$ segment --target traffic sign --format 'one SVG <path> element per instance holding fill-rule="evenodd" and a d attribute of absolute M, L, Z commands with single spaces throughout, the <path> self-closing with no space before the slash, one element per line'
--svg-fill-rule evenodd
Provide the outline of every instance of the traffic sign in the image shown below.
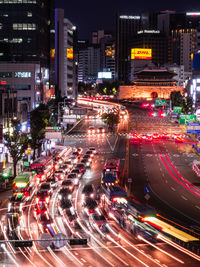
<path fill-rule="evenodd" d="M 182 107 L 176 106 L 173 107 L 173 112 L 175 113 L 179 113 L 180 114 L 182 110 Z"/>
<path fill-rule="evenodd" d="M 38 245 L 44 248 L 46 248 L 52 245 L 52 239 L 51 241 L 52 238 L 50 234 L 46 233 L 45 233 L 41 236 L 41 240 L 39 242 L 38 240 Z"/>
<path fill-rule="evenodd" d="M 187 126 L 187 133 L 200 133 L 200 123 L 188 123 Z"/>
<path fill-rule="evenodd" d="M 54 240 L 53 243 L 55 247 L 60 248 L 65 246 L 67 242 L 67 238 L 66 235 L 63 234 L 63 233 L 59 233 L 55 235 L 54 238 L 54 239 L 58 239 L 56 240 Z"/>
<path fill-rule="evenodd" d="M 155 104 L 155 106 L 161 106 L 166 105 L 166 100 L 164 99 L 156 99 Z"/>
<path fill-rule="evenodd" d="M 180 124 L 183 124 L 193 122 L 197 120 L 196 117 L 196 115 L 182 115 L 184 114 L 180 115 Z"/>
<path fill-rule="evenodd" d="M 144 190 L 144 191 L 146 194 L 150 193 L 150 187 L 148 186 L 146 186 Z"/>

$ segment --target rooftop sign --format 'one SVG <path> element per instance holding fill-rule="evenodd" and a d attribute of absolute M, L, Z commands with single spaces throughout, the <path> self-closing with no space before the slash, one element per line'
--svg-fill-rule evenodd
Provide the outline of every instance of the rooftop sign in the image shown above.
<path fill-rule="evenodd" d="M 136 48 L 132 48 L 131 51 L 131 59 L 151 59 L 152 57 L 152 49 L 148 49 Z"/>
<path fill-rule="evenodd" d="M 189 16 L 200 16 L 200 12 L 187 12 L 186 15 Z"/>
<path fill-rule="evenodd" d="M 138 31 L 137 34 L 148 33 L 158 34 L 161 32 L 158 30 L 140 30 L 142 31 Z"/>
<path fill-rule="evenodd" d="M 140 19 L 140 16 L 130 16 L 126 15 L 122 15 L 121 14 L 120 19 L 137 19 L 135 20 Z"/>

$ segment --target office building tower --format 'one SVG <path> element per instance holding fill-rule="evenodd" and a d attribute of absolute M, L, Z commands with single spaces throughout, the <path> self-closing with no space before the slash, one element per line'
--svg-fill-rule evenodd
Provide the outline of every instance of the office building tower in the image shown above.
<path fill-rule="evenodd" d="M 116 45 L 116 64 L 117 78 L 120 82 L 125 83 L 125 84 L 129 82 L 130 59 L 129 46 L 130 41 L 132 41 L 137 33 L 141 28 L 141 18 L 140 16 L 130 15 L 117 15 L 116 20 L 116 39 L 115 37 Z"/>
<path fill-rule="evenodd" d="M 56 9 L 55 12 L 55 76 L 57 88 L 56 89 L 56 95 L 58 98 L 61 97 L 76 98 L 76 84 L 75 80 L 76 80 L 74 68 L 75 64 L 74 59 L 74 53 L 73 49 L 74 41 L 74 31 L 76 31 L 76 28 L 68 19 L 64 18 L 64 9 Z"/>

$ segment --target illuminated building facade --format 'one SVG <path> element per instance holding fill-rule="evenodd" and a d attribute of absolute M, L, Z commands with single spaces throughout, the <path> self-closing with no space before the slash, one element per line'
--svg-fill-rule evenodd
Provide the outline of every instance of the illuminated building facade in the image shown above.
<path fill-rule="evenodd" d="M 74 33 L 76 30 L 76 28 L 68 19 L 64 18 L 64 9 L 55 9 L 55 23 L 56 21 L 55 28 L 55 77 L 57 86 L 56 93 L 56 97 L 62 97 L 75 98 L 77 89 L 76 84 L 76 77 L 74 69 L 75 68 L 74 53 Z"/>
<path fill-rule="evenodd" d="M 133 76 L 137 77 L 133 80 L 133 85 L 129 86 L 120 86 L 119 99 L 129 99 L 127 98 L 136 99 L 148 99 L 148 100 L 157 98 L 168 99 L 169 99 L 170 95 L 172 91 L 183 91 L 183 86 L 177 86 L 177 81 L 172 78 L 176 75 L 176 74 L 165 69 L 145 69 L 143 70 L 138 72 Z"/>

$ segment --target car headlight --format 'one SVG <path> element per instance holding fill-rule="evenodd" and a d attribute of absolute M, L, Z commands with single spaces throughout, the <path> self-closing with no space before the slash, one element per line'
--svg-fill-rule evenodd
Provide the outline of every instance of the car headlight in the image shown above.
<path fill-rule="evenodd" d="M 62 199 L 62 195 L 59 194 L 58 197 L 59 201 L 60 200 Z"/>

